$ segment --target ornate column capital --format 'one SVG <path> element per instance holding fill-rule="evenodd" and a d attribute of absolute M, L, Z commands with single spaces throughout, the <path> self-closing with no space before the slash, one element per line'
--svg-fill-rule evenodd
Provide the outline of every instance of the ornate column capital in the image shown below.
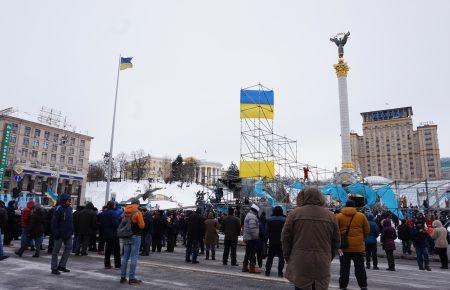
<path fill-rule="evenodd" d="M 350 69 L 348 65 L 344 60 L 343 58 L 339 58 L 338 63 L 333 65 L 334 68 L 336 72 L 337 77 L 346 77 L 348 72 Z"/>

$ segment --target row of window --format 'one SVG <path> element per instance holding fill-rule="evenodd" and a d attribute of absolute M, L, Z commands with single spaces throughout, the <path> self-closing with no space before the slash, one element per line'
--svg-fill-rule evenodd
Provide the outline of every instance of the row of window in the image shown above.
<path fill-rule="evenodd" d="M 23 140 L 22 145 L 25 146 L 29 146 L 30 141 L 29 138 L 24 137 Z M 33 148 L 39 148 L 40 143 L 39 140 L 33 140 L 32 145 Z M 42 144 L 42 148 L 44 149 L 48 149 L 49 145 L 49 141 L 44 141 Z M 52 152 L 56 152 L 58 149 L 58 145 L 56 144 L 52 144 L 51 148 Z M 69 151 L 68 149 L 70 155 L 74 155 L 75 153 L 75 148 L 73 147 L 69 147 Z M 61 153 L 65 154 L 66 152 L 66 146 L 61 146 Z M 84 155 L 84 149 L 79 149 L 79 154 L 82 158 Z M 13 143 L 15 143 L 15 138 Z"/>
<path fill-rule="evenodd" d="M 25 126 L 24 131 L 24 136 L 29 137 L 33 136 L 33 138 L 40 138 L 42 133 L 40 129 L 34 129 L 34 132 L 31 127 L 27 126 Z M 52 133 L 48 131 L 44 131 L 43 135 L 45 140 L 49 141 L 50 140 L 54 142 L 58 142 L 60 137 L 58 133 Z M 78 138 L 72 137 L 68 138 L 68 136 L 61 136 L 61 141 L 66 142 L 68 142 L 70 146 L 75 146 L 76 144 L 76 139 Z M 12 132 L 17 134 L 18 130 L 18 125 L 13 123 L 12 126 Z M 79 145 L 83 147 L 85 146 L 85 140 L 81 139 L 80 140 Z"/>
<path fill-rule="evenodd" d="M 21 151 L 21 156 L 24 157 L 28 157 L 29 151 L 27 148 L 22 148 Z M 38 158 L 39 152 L 35 150 L 31 150 L 30 154 L 31 158 Z M 48 153 L 46 152 L 42 152 L 41 155 L 41 159 L 45 161 L 49 160 L 48 159 Z M 67 159 L 67 164 L 70 165 L 74 165 L 74 157 L 70 156 Z M 66 163 L 66 156 L 64 155 L 60 155 L 59 162 L 62 164 Z M 57 154 L 50 154 L 50 161 L 52 162 L 56 162 L 57 156 Z M 83 162 L 84 162 L 83 158 L 79 158 L 77 166 L 81 167 L 83 166 Z"/>

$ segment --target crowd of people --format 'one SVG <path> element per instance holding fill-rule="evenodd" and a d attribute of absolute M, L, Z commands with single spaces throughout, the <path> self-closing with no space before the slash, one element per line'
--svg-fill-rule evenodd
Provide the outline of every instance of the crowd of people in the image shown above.
<path fill-rule="evenodd" d="M 172 211 L 150 210 L 140 206 L 139 200 L 132 198 L 131 203 L 122 208 L 117 202 L 109 201 L 100 211 L 91 203 L 72 209 L 70 195 L 64 194 L 60 195 L 58 203 L 49 210 L 45 210 L 32 200 L 28 201 L 20 216 L 16 215 L 18 206 L 11 200 L 7 206 L 0 201 L 0 261 L 7 258 L 3 252 L 3 245 L 10 246 L 20 233 L 20 244 L 15 254 L 20 258 L 28 248 L 33 252 L 32 257 L 39 259 L 44 237 L 49 236 L 47 251 L 51 256 L 51 273 L 57 275 L 69 271 L 67 263 L 71 253 L 75 256 L 85 256 L 92 252 L 104 255 L 104 269 L 112 269 L 111 260 L 113 255 L 115 269 L 120 269 L 120 283 L 139 284 L 143 281 L 136 278 L 136 269 L 139 256 L 149 256 L 151 252 L 174 252 L 178 242 L 184 247 L 186 263 L 199 264 L 199 255 L 204 255 L 205 260 L 216 260 L 216 250 L 219 246 L 219 233 L 223 233 L 223 247 L 222 264 L 227 265 L 230 258 L 232 266 L 238 266 L 237 251 L 240 235 L 245 246 L 245 254 L 242 261 L 242 272 L 270 276 L 274 258 L 278 257 L 277 273 L 279 277 L 285 277 L 295 285 L 296 289 L 327 289 L 329 284 L 331 261 L 337 256 L 340 262 L 339 287 L 345 290 L 349 283 L 350 267 L 353 260 L 357 282 L 361 289 L 367 289 L 367 269 L 378 270 L 378 243 L 385 252 L 389 271 L 395 271 L 395 261 L 396 239 L 401 239 L 403 255 L 411 255 L 414 247 L 419 270 L 431 271 L 429 255 L 435 253 L 439 255 L 442 269 L 448 269 L 447 249 L 449 241 L 448 231 L 442 226 L 448 219 L 447 215 L 438 216 L 436 212 L 421 211 L 412 209 L 404 211 L 405 219 L 400 220 L 389 211 L 367 212 L 357 209 L 353 200 L 349 199 L 344 207 L 336 211 L 326 208 L 322 194 L 316 188 L 308 188 L 298 193 L 297 207 L 286 214 L 282 207 L 276 205 L 268 217 L 255 203 L 246 212 L 230 207 L 226 214 L 200 208 L 194 211 Z"/>

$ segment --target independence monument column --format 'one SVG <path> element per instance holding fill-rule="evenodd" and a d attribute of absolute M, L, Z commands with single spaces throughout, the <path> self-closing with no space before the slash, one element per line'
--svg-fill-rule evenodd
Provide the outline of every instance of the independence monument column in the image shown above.
<path fill-rule="evenodd" d="M 342 158 L 342 169 L 344 170 L 353 171 L 354 169 L 352 162 L 351 155 L 350 130 L 349 119 L 348 95 L 347 90 L 347 75 L 349 68 L 343 57 L 344 55 L 344 47 L 351 32 L 344 33 L 339 33 L 334 37 L 329 39 L 337 45 L 338 49 L 338 63 L 334 65 L 334 68 L 338 79 L 339 95 L 340 117 L 341 140 Z"/>

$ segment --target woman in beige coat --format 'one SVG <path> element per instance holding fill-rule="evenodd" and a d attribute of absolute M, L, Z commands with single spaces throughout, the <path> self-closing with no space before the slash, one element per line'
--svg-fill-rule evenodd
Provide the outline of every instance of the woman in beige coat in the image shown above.
<path fill-rule="evenodd" d="M 214 220 L 214 216 L 213 212 L 209 212 L 208 215 L 208 219 L 204 221 L 205 225 L 205 237 L 204 241 L 206 249 L 206 255 L 205 259 L 209 261 L 209 255 L 211 250 L 211 256 L 212 260 L 215 260 L 215 250 L 218 239 L 218 234 L 219 224 L 218 222 L 215 218 Z"/>
<path fill-rule="evenodd" d="M 435 240 L 435 249 L 438 254 L 440 258 L 441 264 L 441 269 L 448 269 L 448 260 L 447 249 L 448 245 L 447 238 L 447 230 L 443 227 L 441 222 L 439 220 L 435 220 L 432 224 L 433 228 L 433 231 L 431 235 L 432 239 Z"/>

